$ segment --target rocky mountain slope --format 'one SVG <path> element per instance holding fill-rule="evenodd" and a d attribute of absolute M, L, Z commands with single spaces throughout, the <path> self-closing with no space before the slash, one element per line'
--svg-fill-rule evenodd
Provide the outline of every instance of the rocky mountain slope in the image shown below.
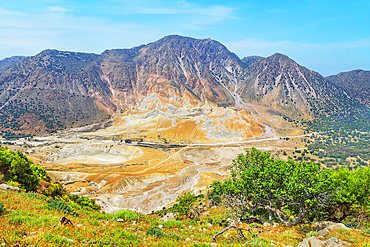
<path fill-rule="evenodd" d="M 346 108 L 352 99 L 340 88 L 320 75 L 301 66 L 282 54 L 275 54 L 266 58 L 254 56 L 240 59 L 219 42 L 208 39 L 196 39 L 172 35 L 152 43 L 129 49 L 120 49 L 108 50 L 99 55 L 94 54 L 46 50 L 34 56 L 0 66 L 0 127 L 5 134 L 14 133 L 26 133 L 37 134 L 104 121 L 112 116 L 130 111 L 136 112 L 161 111 L 163 116 L 170 108 L 172 113 L 179 109 L 187 110 L 198 109 L 198 113 L 189 112 L 183 115 L 199 114 L 205 106 L 214 107 L 233 107 L 235 111 L 246 110 L 243 118 L 251 131 L 247 136 L 259 135 L 263 130 L 263 126 L 257 124 L 253 112 L 260 106 L 270 108 L 275 115 L 284 115 L 295 118 L 309 118 L 333 108 L 340 110 Z M 176 127 L 182 121 L 171 122 Z M 195 121 L 199 125 L 205 125 L 205 121 L 199 122 Z M 171 116 L 176 119 L 177 113 Z M 233 121 L 231 116 L 227 121 Z"/>
<path fill-rule="evenodd" d="M 0 60 L 0 75 L 1 73 L 1 72 L 7 69 L 13 64 L 18 62 L 24 58 L 24 56 L 11 56 L 13 57 L 2 59 L 4 60 Z"/>
<path fill-rule="evenodd" d="M 358 70 L 354 70 L 352 71 L 339 73 L 339 74 L 327 77 L 326 79 L 331 82 L 343 88 L 349 95 L 357 100 L 363 104 L 370 105 L 370 71 Z"/>

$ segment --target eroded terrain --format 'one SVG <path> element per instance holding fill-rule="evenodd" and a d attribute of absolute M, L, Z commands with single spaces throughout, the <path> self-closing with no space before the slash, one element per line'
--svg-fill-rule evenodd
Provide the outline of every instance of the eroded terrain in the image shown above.
<path fill-rule="evenodd" d="M 293 149 L 292 143 L 280 138 L 276 131 L 283 125 L 281 117 L 272 117 L 264 119 L 266 123 L 276 126 L 272 128 L 265 124 L 258 123 L 254 117 L 246 112 L 238 112 L 233 109 L 224 108 L 208 109 L 191 110 L 192 114 L 184 111 L 182 115 L 178 112 L 174 115 L 162 109 L 155 112 L 136 113 L 128 112 L 116 117 L 114 122 L 111 126 L 91 131 L 90 127 L 75 129 L 51 136 L 39 137 L 32 142 L 27 142 L 34 147 L 26 149 L 29 156 L 47 170 L 54 180 L 60 181 L 69 192 L 75 193 L 97 199 L 106 212 L 113 212 L 123 208 L 131 209 L 147 213 L 171 204 L 175 201 L 177 197 L 185 192 L 203 190 L 215 180 L 219 180 L 228 177 L 228 168 L 234 159 L 247 148 L 256 147 L 265 150 L 273 150 L 277 148 Z M 291 134 L 302 134 L 296 129 L 291 129 Z"/>

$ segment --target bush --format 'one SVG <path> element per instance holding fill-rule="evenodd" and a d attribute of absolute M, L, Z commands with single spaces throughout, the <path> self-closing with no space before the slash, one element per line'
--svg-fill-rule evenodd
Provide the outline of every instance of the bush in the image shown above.
<path fill-rule="evenodd" d="M 341 221 L 352 215 L 358 218 L 360 223 L 365 219 L 369 218 L 370 214 L 370 202 L 369 198 L 370 190 L 370 168 L 367 167 L 363 168 L 360 167 L 355 170 L 350 171 L 348 168 L 341 168 L 336 172 L 333 175 L 334 182 L 340 189 L 334 199 L 334 204 L 328 209 L 332 216 L 332 220 L 336 220 Z"/>
<path fill-rule="evenodd" d="M 22 189 L 29 191 L 35 191 L 39 183 L 40 178 L 50 182 L 50 177 L 46 173 L 44 169 L 34 164 L 32 160 L 29 159 L 19 151 L 15 152 L 4 147 L 0 146 L 0 173 L 4 175 L 3 179 L 7 182 L 11 181 L 19 183 Z"/>
<path fill-rule="evenodd" d="M 61 195 L 61 196 L 59 195 L 55 197 L 55 198 L 66 203 L 74 203 L 84 208 L 89 210 L 93 210 L 97 211 L 101 209 L 102 208 L 98 205 L 96 203 L 94 199 L 90 199 L 86 197 L 77 195 L 65 194 Z"/>
<path fill-rule="evenodd" d="M 158 227 L 154 226 L 156 227 L 152 227 L 148 229 L 147 228 L 146 235 L 150 235 L 153 236 L 160 238 L 158 237 L 163 237 L 164 235 L 164 234 L 163 230 Z"/>
<path fill-rule="evenodd" d="M 52 199 L 48 201 L 47 208 L 50 210 L 55 209 L 59 211 L 63 211 L 65 213 L 76 216 L 79 216 L 79 214 L 72 209 L 68 204 L 63 202 L 59 200 Z"/>
<path fill-rule="evenodd" d="M 179 218 L 183 218 L 181 217 L 188 218 L 196 221 L 202 209 L 202 201 L 204 197 L 204 195 L 202 194 L 196 195 L 192 192 L 188 192 L 178 197 L 176 201 L 177 203 L 175 204 L 171 207 L 167 209 L 164 208 L 163 210 L 159 212 L 160 216 L 164 215 L 168 212 L 178 213 Z"/>
<path fill-rule="evenodd" d="M 114 219 L 118 219 L 119 218 L 123 219 L 127 221 L 131 221 L 138 220 L 143 216 L 141 214 L 128 210 L 121 210 L 114 215 Z"/>
<path fill-rule="evenodd" d="M 215 181 L 211 186 L 209 197 L 214 199 L 216 195 L 221 197 L 220 205 L 229 211 L 231 217 L 238 222 L 242 221 L 257 220 L 262 221 L 255 216 L 258 209 L 263 209 L 268 211 L 269 219 L 270 223 L 274 217 L 283 224 L 290 226 L 298 225 L 308 214 L 314 212 L 316 216 L 323 212 L 322 206 L 328 204 L 331 198 L 335 195 L 336 187 L 333 183 L 332 175 L 334 171 L 327 169 L 323 169 L 318 165 L 313 163 L 307 164 L 303 162 L 296 163 L 292 160 L 286 161 L 272 158 L 270 152 L 260 152 L 254 148 L 250 151 L 247 151 L 245 155 L 239 154 L 230 167 L 231 173 L 231 178 L 223 182 Z"/>
<path fill-rule="evenodd" d="M 175 233 L 170 232 L 166 234 L 166 237 L 171 239 L 180 240 L 181 238 L 181 236 Z"/>
<path fill-rule="evenodd" d="M 61 184 L 58 182 L 55 182 L 51 183 L 48 187 L 48 189 L 49 195 L 53 197 L 60 196 L 66 193 L 66 192 L 63 188 Z"/>
<path fill-rule="evenodd" d="M 6 208 L 5 208 L 3 203 L 0 203 L 0 215 L 7 213 L 6 212 Z"/>
<path fill-rule="evenodd" d="M 179 221 L 171 219 L 165 222 L 163 222 L 164 227 L 169 228 L 181 228 L 183 223 L 182 221 Z"/>
<path fill-rule="evenodd" d="M 6 184 L 11 186 L 21 188 L 21 184 L 15 181 L 7 181 Z"/>

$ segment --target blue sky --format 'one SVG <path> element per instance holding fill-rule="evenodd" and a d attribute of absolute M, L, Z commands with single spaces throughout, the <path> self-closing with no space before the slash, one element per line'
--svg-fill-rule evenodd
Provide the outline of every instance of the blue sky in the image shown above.
<path fill-rule="evenodd" d="M 34 55 L 45 49 L 51 48 L 63 50 L 100 53 L 106 49 L 121 48 L 129 48 L 154 41 L 171 34 L 175 34 L 197 38 L 210 38 L 221 42 L 240 57 L 254 55 L 269 56 L 276 52 L 286 54 L 300 64 L 325 76 L 355 69 L 370 70 L 370 1 L 366 0 L 291 0 L 270 1 L 266 0 L 191 1 L 143 0 L 78 0 L 0 0 L 0 59 L 16 55 Z"/>

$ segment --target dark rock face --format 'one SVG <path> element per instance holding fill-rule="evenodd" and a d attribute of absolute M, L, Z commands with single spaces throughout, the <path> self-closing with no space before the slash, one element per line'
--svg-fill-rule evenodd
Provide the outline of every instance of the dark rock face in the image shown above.
<path fill-rule="evenodd" d="M 339 73 L 339 74 L 327 77 L 327 80 L 341 87 L 352 97 L 357 100 L 361 103 L 370 106 L 370 71 L 358 70 L 354 70 L 352 71 Z"/>
<path fill-rule="evenodd" d="M 152 43 L 128 49 L 107 50 L 100 55 L 52 50 L 46 50 L 32 57 L 16 58 L 0 61 L 0 127 L 3 131 L 35 134 L 49 132 L 73 126 L 79 126 L 103 121 L 114 114 L 130 109 L 141 109 L 156 106 L 145 104 L 149 99 L 158 98 L 157 104 L 169 103 L 176 107 L 186 104 L 193 106 L 200 106 L 208 102 L 221 106 L 234 106 L 239 109 L 243 109 L 246 103 L 258 104 L 273 108 L 276 113 L 291 116 L 309 116 L 320 110 L 336 104 L 336 100 L 345 97 L 342 90 L 320 75 L 301 66 L 281 53 L 265 58 L 254 56 L 240 59 L 219 42 L 208 39 L 196 39 L 172 35 Z"/>

